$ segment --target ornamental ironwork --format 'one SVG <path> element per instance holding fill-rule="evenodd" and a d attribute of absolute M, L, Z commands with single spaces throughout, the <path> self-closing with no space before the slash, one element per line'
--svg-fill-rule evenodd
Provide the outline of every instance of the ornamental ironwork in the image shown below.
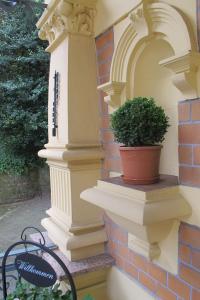
<path fill-rule="evenodd" d="M 3 300 L 6 300 L 8 292 L 10 285 L 10 280 L 16 280 L 21 281 L 22 279 L 29 283 L 41 288 L 53 287 L 58 280 L 58 276 L 56 272 L 53 267 L 56 263 L 60 268 L 64 272 L 65 278 L 68 282 L 68 286 L 71 293 L 72 300 L 77 300 L 76 288 L 72 277 L 67 267 L 54 251 L 47 247 L 45 239 L 43 235 L 37 228 L 33 227 L 26 227 L 22 232 L 21 236 L 21 240 L 11 245 L 6 251 L 3 257 L 1 269 L 2 275 L 2 284 Z M 11 265 L 9 261 L 9 257 L 13 256 L 14 249 L 19 246 L 24 246 L 24 250 L 22 253 L 22 249 L 15 250 L 15 261 L 12 265 L 12 271 L 14 266 L 17 272 L 17 276 L 13 275 L 14 274 L 8 275 L 7 274 L 11 269 Z M 35 242 L 31 240 L 27 240 L 27 236 L 26 233 L 28 229 L 33 229 L 40 234 L 39 242 Z M 44 258 L 50 256 L 52 260 L 51 264 L 48 263 L 47 259 Z M 32 250 L 29 251 L 30 246 Z M 29 252 L 33 252 L 34 250 L 34 254 Z"/>

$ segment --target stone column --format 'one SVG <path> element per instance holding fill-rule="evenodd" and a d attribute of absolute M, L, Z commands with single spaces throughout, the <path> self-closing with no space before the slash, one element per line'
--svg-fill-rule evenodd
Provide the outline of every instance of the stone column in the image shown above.
<path fill-rule="evenodd" d="M 99 141 L 99 121 L 96 70 L 95 43 L 93 33 L 93 24 L 96 11 L 95 8 L 96 0 L 52 0 L 44 12 L 37 25 L 40 30 L 39 34 L 40 38 L 49 41 L 47 51 L 51 53 L 49 85 L 49 102 L 48 107 L 49 113 L 48 132 L 49 140 L 44 149 L 39 152 L 39 156 L 47 159 L 50 170 L 51 192 L 51 207 L 47 212 L 49 217 L 42 220 L 42 224 L 47 231 L 49 236 L 67 256 L 71 261 L 99 254 L 104 251 L 104 243 L 107 239 L 102 218 L 102 212 L 99 208 L 80 200 L 80 193 L 87 188 L 95 185 L 100 176 L 100 162 L 103 157 L 103 153 Z M 54 113 L 54 122 L 52 118 L 54 98 L 54 73 L 58 71 L 58 96 Z M 54 125 L 56 129 L 52 132 Z"/>

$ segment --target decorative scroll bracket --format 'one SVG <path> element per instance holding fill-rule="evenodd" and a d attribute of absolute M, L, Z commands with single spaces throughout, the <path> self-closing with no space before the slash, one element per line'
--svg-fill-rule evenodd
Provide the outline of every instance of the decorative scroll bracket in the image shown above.
<path fill-rule="evenodd" d="M 121 100 L 121 96 L 126 84 L 122 82 L 109 82 L 100 86 L 98 86 L 98 90 L 101 90 L 107 94 L 108 95 L 104 97 L 105 102 L 107 103 L 114 108 L 116 108 L 120 106 Z"/>
<path fill-rule="evenodd" d="M 174 72 L 173 78 L 172 80 L 174 84 L 184 95 L 186 99 L 190 99 L 198 97 L 197 90 L 197 81 L 196 74 L 198 69 L 200 65 L 200 55 L 198 52 L 190 51 L 186 53 L 181 54 L 183 55 L 171 57 L 161 61 L 159 64 L 164 67 L 168 68 L 169 69 Z"/>

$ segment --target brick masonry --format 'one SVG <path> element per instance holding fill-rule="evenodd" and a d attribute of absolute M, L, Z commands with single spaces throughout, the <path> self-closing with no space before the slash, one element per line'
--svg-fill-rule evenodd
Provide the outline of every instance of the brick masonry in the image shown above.
<path fill-rule="evenodd" d="M 155 299 L 164 300 L 200 300 L 200 232 L 199 228 L 183 223 L 180 228 L 179 239 L 179 271 L 177 276 L 173 275 L 150 262 L 144 257 L 133 252 L 132 250 L 128 249 L 128 234 L 124 229 L 113 223 L 109 217 L 105 215 L 104 217 L 109 241 L 106 247 L 107 252 L 112 255 L 116 262 L 116 266 L 133 280 L 135 281 L 151 294 L 155 296 Z"/>
<path fill-rule="evenodd" d="M 200 99 L 195 99 L 191 100 L 181 101 L 179 104 L 179 161 L 180 165 L 179 172 L 179 177 L 180 183 L 186 185 L 191 186 L 200 187 Z"/>
<path fill-rule="evenodd" d="M 109 122 L 108 105 L 104 102 L 104 98 L 105 94 L 101 91 L 99 94 L 99 104 L 101 120 L 101 139 L 105 153 L 105 158 L 104 162 L 102 166 L 102 177 L 104 178 L 108 177 L 110 171 L 116 172 L 120 172 L 121 168 L 119 154 L 119 148 L 118 144 L 114 142 L 114 138 L 111 130 Z M 110 71 L 111 62 L 114 49 L 114 39 L 113 28 L 111 28 L 101 35 L 97 37 L 96 42 L 97 53 L 98 73 L 98 84 L 102 84 L 109 81 Z"/>
<path fill-rule="evenodd" d="M 115 259 L 117 267 L 128 276 L 144 288 L 158 300 L 200 300 L 200 229 L 196 227 L 183 223 L 180 225 L 179 242 L 179 271 L 177 277 L 165 271 L 141 256 L 128 249 L 128 233 L 112 221 L 105 214 L 105 222 L 109 241 L 106 247 L 107 252 L 111 254 Z M 180 183 L 187 185 L 200 187 L 200 99 L 192 99 L 194 100 L 183 101 L 179 103 L 179 150 L 180 172 Z M 109 126 L 109 120 L 108 107 L 104 100 L 104 93 L 99 92 L 99 106 L 101 121 L 101 138 L 106 157 L 102 166 L 102 178 L 108 177 L 110 171 L 116 172 L 120 172 L 121 168 L 119 156 L 119 147 L 114 141 L 113 135 Z M 102 84 L 109 81 L 110 69 L 114 47 L 114 40 L 113 29 L 112 28 L 96 38 L 97 57 L 98 67 L 98 83 Z M 199 7 L 198 12 L 200 15 L 200 0 L 196 0 Z M 200 16 L 198 25 L 200 37 Z"/>

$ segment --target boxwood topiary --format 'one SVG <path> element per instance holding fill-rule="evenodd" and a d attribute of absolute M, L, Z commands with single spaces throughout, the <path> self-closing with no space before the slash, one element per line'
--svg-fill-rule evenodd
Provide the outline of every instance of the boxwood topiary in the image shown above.
<path fill-rule="evenodd" d="M 153 98 L 136 97 L 136 98 L 127 101 L 120 107 L 111 115 L 111 127 L 113 131 L 116 141 L 123 144 L 128 147 L 143 146 L 148 146 L 158 144 L 164 140 L 164 136 L 169 126 L 169 119 L 166 115 L 162 107 L 157 106 Z"/>

